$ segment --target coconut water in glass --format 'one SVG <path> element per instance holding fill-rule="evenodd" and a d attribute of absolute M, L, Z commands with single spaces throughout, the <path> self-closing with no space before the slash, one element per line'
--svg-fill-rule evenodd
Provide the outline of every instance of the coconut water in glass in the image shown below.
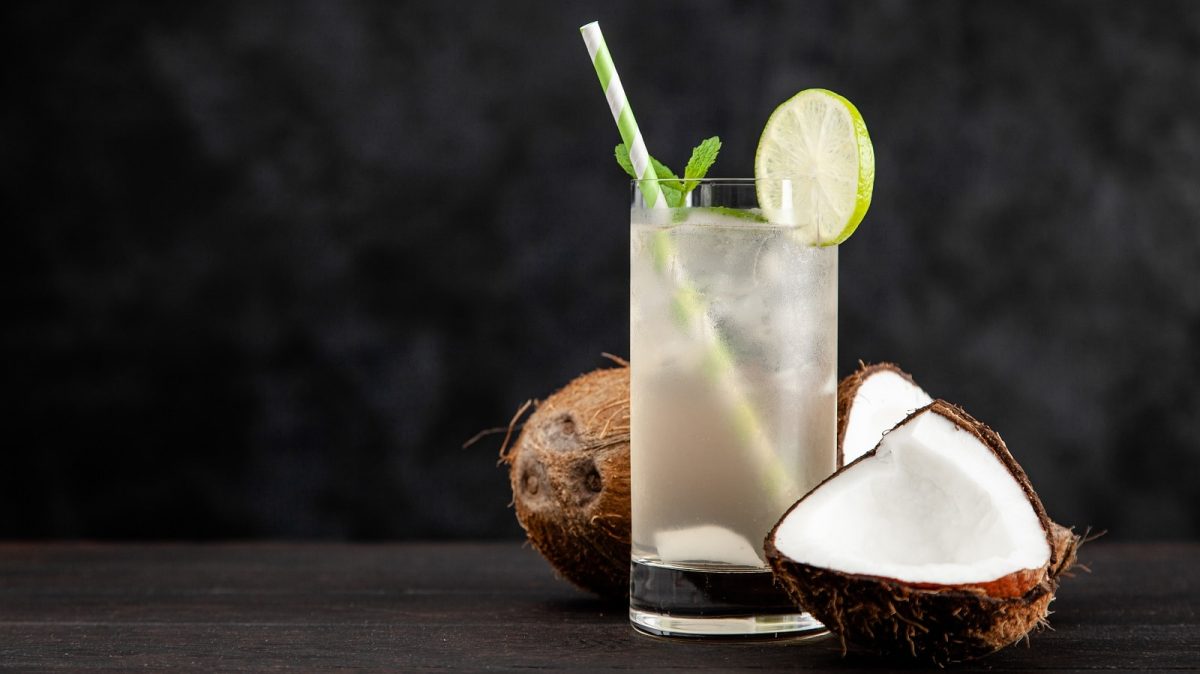
<path fill-rule="evenodd" d="M 635 182 L 631 215 L 631 464 L 632 552 L 630 618 L 637 630 L 661 636 L 742 637 L 819 636 L 824 627 L 797 607 L 774 582 L 762 550 L 765 536 L 788 507 L 835 470 L 837 291 L 838 248 L 815 246 L 815 238 L 792 212 L 759 208 L 755 180 L 704 180 L 682 208 L 646 208 Z"/>

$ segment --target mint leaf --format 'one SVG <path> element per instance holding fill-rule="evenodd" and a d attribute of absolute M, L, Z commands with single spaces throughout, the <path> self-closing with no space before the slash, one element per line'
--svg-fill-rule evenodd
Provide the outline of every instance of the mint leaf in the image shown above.
<path fill-rule="evenodd" d="M 649 160 L 659 182 L 660 189 L 669 207 L 679 207 L 683 202 L 683 185 L 678 176 L 660 161 L 651 156 Z M 632 178 L 638 179 L 630 158 L 628 148 L 625 144 L 621 143 L 614 148 L 614 155 L 617 162 Z"/>
<path fill-rule="evenodd" d="M 706 139 L 693 149 L 692 154 L 685 168 L 683 190 L 685 194 L 693 190 L 698 184 L 698 180 L 703 178 L 714 163 L 721 148 L 721 142 L 718 136 L 714 136 Z"/>
<path fill-rule="evenodd" d="M 657 178 L 662 182 L 665 182 L 668 188 L 678 190 L 682 188 L 679 178 L 671 169 L 652 156 L 649 159 Z"/>
<path fill-rule="evenodd" d="M 678 192 L 682 191 L 683 187 L 682 183 L 677 175 L 663 163 L 650 155 L 649 159 L 656 176 L 659 180 L 659 184 L 662 189 Z M 672 204 L 673 206 L 678 204 Z"/>
<path fill-rule="evenodd" d="M 668 205 L 675 208 L 679 207 L 683 204 L 684 198 L 683 185 L 678 176 L 660 161 L 651 156 L 650 161 L 656 175 L 659 179 L 659 185 Z"/>
<path fill-rule="evenodd" d="M 680 191 L 660 181 L 660 190 L 668 206 L 672 208 L 678 208 L 682 206 L 684 201 L 684 194 Z"/>
<path fill-rule="evenodd" d="M 653 169 L 662 186 L 678 191 L 682 189 L 682 184 L 678 176 L 663 163 L 651 156 L 650 161 Z M 615 147 L 614 154 L 617 162 L 632 178 L 637 179 L 638 177 L 632 163 L 627 146 L 623 142 Z"/>

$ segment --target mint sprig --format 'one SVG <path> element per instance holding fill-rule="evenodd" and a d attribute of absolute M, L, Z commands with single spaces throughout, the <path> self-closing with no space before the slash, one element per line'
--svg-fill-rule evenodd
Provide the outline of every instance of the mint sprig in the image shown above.
<path fill-rule="evenodd" d="M 706 139 L 693 149 L 692 154 L 685 168 L 684 175 L 685 180 L 684 187 L 686 193 L 694 189 L 698 184 L 698 180 L 703 178 L 714 163 L 721 148 L 720 138 L 715 136 Z"/>
<path fill-rule="evenodd" d="M 721 140 L 715 136 L 704 140 L 692 150 L 692 154 L 685 168 L 684 175 L 682 179 L 664 164 L 655 158 L 650 156 L 651 164 L 659 181 L 659 186 L 668 205 L 673 208 L 681 207 L 685 203 L 687 195 L 696 187 L 715 161 L 721 147 Z M 617 163 L 633 178 L 637 176 L 629 156 L 628 146 L 622 143 L 617 145 L 614 152 Z"/>
<path fill-rule="evenodd" d="M 667 190 L 677 192 L 683 192 L 684 187 L 678 176 L 666 166 L 652 156 L 649 158 L 656 176 L 659 180 L 659 185 Z M 681 204 L 671 204 L 677 206 Z"/>

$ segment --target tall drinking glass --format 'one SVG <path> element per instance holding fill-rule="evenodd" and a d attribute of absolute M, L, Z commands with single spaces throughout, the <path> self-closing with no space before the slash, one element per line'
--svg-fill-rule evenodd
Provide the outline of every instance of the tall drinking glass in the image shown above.
<path fill-rule="evenodd" d="M 632 551 L 630 618 L 636 629 L 659 636 L 726 637 L 818 636 L 825 633 L 823 626 L 798 608 L 774 582 L 762 550 L 765 537 L 787 507 L 835 470 L 837 274 L 838 247 L 818 247 L 803 218 L 784 209 L 759 209 L 755 180 L 703 180 L 681 208 L 646 208 L 635 181 L 631 214 L 631 443 Z"/>

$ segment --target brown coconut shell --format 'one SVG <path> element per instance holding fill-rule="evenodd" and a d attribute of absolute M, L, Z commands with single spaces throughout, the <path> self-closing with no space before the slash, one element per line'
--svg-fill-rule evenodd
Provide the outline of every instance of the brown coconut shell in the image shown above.
<path fill-rule="evenodd" d="M 621 598 L 628 594 L 631 534 L 629 468 L 630 413 L 629 400 L 629 367 L 625 366 L 597 370 L 580 376 L 542 402 L 526 422 L 515 444 L 501 449 L 501 459 L 508 464 L 515 511 L 533 546 L 544 556 L 561 576 L 582 588 L 608 598 Z"/>
<path fill-rule="evenodd" d="M 870 364 L 860 361 L 859 369 L 842 379 L 838 384 L 837 393 L 836 441 L 837 459 L 836 465 L 840 468 L 844 465 L 843 441 L 847 429 L 851 408 L 859 388 L 867 378 L 882 371 L 889 371 L 894 373 L 916 386 L 920 388 L 911 375 L 904 371 L 896 363 L 886 362 Z"/>
<path fill-rule="evenodd" d="M 879 578 L 855 576 L 783 560 L 772 561 L 773 569 L 789 594 L 844 641 L 884 655 L 906 655 L 940 664 L 981 657 L 1020 640 L 1044 619 L 1054 595 L 1054 581 L 1039 582 L 1024 595 L 1017 597 L 992 597 L 983 592 L 921 589 Z"/>
<path fill-rule="evenodd" d="M 1053 543 L 1052 547 L 1056 561 L 1050 569 L 1050 575 L 1055 578 L 1070 571 L 1077 561 L 1077 550 L 1083 541 L 1083 537 L 1074 533 L 1073 529 L 1051 521 L 1051 538 Z"/>
<path fill-rule="evenodd" d="M 1046 618 L 1066 557 L 1074 555 L 1074 546 L 1063 539 L 1056 545 L 1051 523 L 1037 494 L 998 434 L 955 405 L 939 400 L 916 411 L 897 426 L 927 412 L 940 414 L 980 440 L 1002 462 L 1025 493 L 1046 534 L 1051 551 L 1049 563 L 1039 569 L 1021 571 L 987 583 L 964 585 L 945 585 L 905 582 L 897 579 L 851 574 L 795 562 L 780 553 L 773 543 L 779 523 L 766 538 L 765 551 L 777 579 L 789 595 L 842 639 L 843 647 L 848 643 L 886 655 L 909 655 L 941 664 L 980 657 L 1020 640 Z M 854 461 L 851 465 L 875 455 L 877 447 Z M 813 489 L 809 495 L 840 474 L 841 470 Z M 782 517 L 780 522 L 807 498 L 807 494 Z"/>

